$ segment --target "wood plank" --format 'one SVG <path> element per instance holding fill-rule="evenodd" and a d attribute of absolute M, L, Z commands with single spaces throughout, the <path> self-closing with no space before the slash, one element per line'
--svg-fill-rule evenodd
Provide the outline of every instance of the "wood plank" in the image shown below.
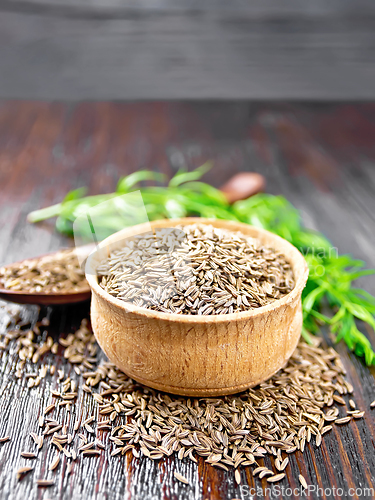
<path fill-rule="evenodd" d="M 90 0 L 86 1 L 78 0 L 68 0 L 64 3 L 60 0 L 0 0 L 0 6 L 5 10 L 26 10 L 29 4 L 29 12 L 33 8 L 35 13 L 39 10 L 52 12 L 60 9 L 69 8 L 79 12 L 84 12 L 88 15 L 93 12 L 104 13 L 112 13 L 113 18 L 127 11 L 139 12 L 139 14 L 158 11 L 199 12 L 208 12 L 214 10 L 218 12 L 234 12 L 245 13 L 255 18 L 264 17 L 279 17 L 292 16 L 307 17 L 316 15 L 333 16 L 361 13 L 363 15 L 375 12 L 375 8 L 372 0 L 331 0 L 327 2 L 323 0 L 317 0 L 312 4 L 303 3 L 296 0 L 285 0 L 281 3 L 276 0 L 265 0 L 260 3 L 246 3 L 241 0 L 233 0 L 229 3 L 224 0 L 208 0 L 203 3 L 196 0 L 184 0 L 178 3 L 171 0 L 156 0 L 152 2 L 145 0 Z"/>
<path fill-rule="evenodd" d="M 214 158 L 214 169 L 204 178 L 218 187 L 237 171 L 256 170 L 266 175 L 269 192 L 284 195 L 302 210 L 307 224 L 324 232 L 342 252 L 349 251 L 375 265 L 371 251 L 374 244 L 374 203 L 373 197 L 375 152 L 372 133 L 375 122 L 375 107 L 369 104 L 327 104 L 253 103 L 244 102 L 100 103 L 63 104 L 0 102 L 0 264 L 68 244 L 67 239 L 51 231 L 53 225 L 31 226 L 24 220 L 28 211 L 61 200 L 68 189 L 88 185 L 91 193 L 108 192 L 114 188 L 119 176 L 143 168 L 160 169 L 170 176 L 182 165 L 192 168 Z M 38 430 L 34 418 L 50 401 L 46 394 L 51 384 L 49 377 L 39 388 L 30 391 L 14 377 L 14 356 L 2 354 L 0 362 L 0 436 L 10 433 L 13 441 L 0 445 L 0 496 L 12 500 L 51 498 L 66 500 L 71 498 L 120 500 L 187 499 L 228 500 L 245 497 L 235 484 L 233 472 L 218 471 L 202 463 L 196 464 L 171 458 L 158 464 L 144 459 L 110 458 L 107 451 L 97 463 L 87 458 L 74 465 L 72 475 L 58 481 L 55 487 L 43 493 L 37 491 L 30 476 L 17 483 L 13 470 L 27 461 L 19 457 L 20 451 L 31 446 L 29 432 Z M 369 369 L 340 343 L 338 348 L 353 385 L 358 406 L 367 410 L 364 421 L 357 421 L 326 435 L 321 449 L 309 444 L 304 454 L 290 455 L 291 465 L 283 485 L 297 487 L 300 470 L 310 482 L 322 488 L 339 487 L 347 493 L 351 487 L 373 487 L 375 483 L 375 425 L 370 403 L 375 397 L 374 368 Z M 79 325 L 81 318 L 88 315 L 88 304 L 51 309 L 51 332 L 55 340 Z M 51 448 L 43 447 L 34 476 L 41 477 L 53 455 Z M 255 480 L 248 471 L 242 473 L 243 483 L 254 487 L 267 486 L 265 481 Z M 45 361 L 62 367 L 69 374 L 69 366 L 60 353 L 57 359 L 47 355 Z M 180 484 L 172 478 L 175 469 L 189 479 L 190 485 Z M 362 282 L 365 289 L 374 292 L 374 279 L 368 278 Z M 93 411 L 91 401 L 84 402 L 80 407 L 86 415 Z M 55 474 L 58 479 L 67 464 L 63 461 Z M 283 496 L 269 493 L 263 497 L 274 500 Z M 328 494 L 318 496 L 315 492 L 310 498 L 334 498 Z M 369 332 L 370 341 L 375 345 L 375 332 Z M 30 308 L 27 313 L 35 317 L 36 311 Z M 352 498 L 373 498 L 370 494 Z M 324 332 L 326 342 L 330 344 L 330 337 Z"/>
<path fill-rule="evenodd" d="M 288 15 L 255 16 L 253 12 L 234 10 L 195 10 L 183 12 L 170 10 L 140 11 L 128 10 L 120 11 L 83 10 L 75 7 L 10 2 L 0 4 L 0 98 L 92 100 L 111 99 L 242 99 L 373 99 L 375 84 L 374 46 L 375 42 L 375 16 L 365 10 L 341 15 L 302 15 L 296 18 Z"/>

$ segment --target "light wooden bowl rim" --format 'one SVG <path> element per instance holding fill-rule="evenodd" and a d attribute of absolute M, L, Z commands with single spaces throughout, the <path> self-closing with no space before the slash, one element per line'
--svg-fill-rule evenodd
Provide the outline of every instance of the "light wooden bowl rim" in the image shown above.
<path fill-rule="evenodd" d="M 117 232 L 108 237 L 99 244 L 100 249 L 117 240 L 119 236 L 129 237 L 133 235 L 147 231 L 150 227 L 171 227 L 175 225 L 204 224 L 235 231 L 246 231 L 250 227 L 260 235 L 266 236 L 270 239 L 287 247 L 292 257 L 288 259 L 299 272 L 295 279 L 295 286 L 291 292 L 280 299 L 259 308 L 237 313 L 201 316 L 166 313 L 148 309 L 125 302 L 110 295 L 98 284 L 95 265 L 93 261 L 98 250 L 94 250 L 88 257 L 85 268 L 86 279 L 92 290 L 104 300 L 126 313 L 134 313 L 152 319 L 172 322 L 180 322 L 194 324 L 200 324 L 217 323 L 240 320 L 244 320 L 266 314 L 291 303 L 301 294 L 307 280 L 309 270 L 305 259 L 298 249 L 286 240 L 275 234 L 261 228 L 247 224 L 229 220 L 191 217 L 175 219 L 164 219 L 141 224 Z"/>

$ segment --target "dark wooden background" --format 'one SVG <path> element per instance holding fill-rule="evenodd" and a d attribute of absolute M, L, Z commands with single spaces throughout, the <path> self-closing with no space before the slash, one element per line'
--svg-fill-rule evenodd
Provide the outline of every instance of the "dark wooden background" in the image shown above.
<path fill-rule="evenodd" d="M 375 222 L 375 105 L 370 103 L 308 104 L 229 102 L 78 103 L 74 104 L 5 101 L 0 103 L 0 264 L 44 253 L 67 244 L 68 240 L 54 232 L 53 223 L 31 226 L 25 220 L 28 211 L 60 201 L 69 189 L 87 185 L 91 193 L 108 192 L 114 189 L 118 177 L 142 168 L 159 170 L 171 176 L 181 166 L 196 167 L 208 159 L 214 159 L 214 167 L 205 179 L 218 187 L 239 170 L 257 171 L 266 175 L 268 192 L 284 195 L 302 211 L 305 224 L 326 234 L 342 253 L 349 252 L 375 268 L 374 240 Z M 10 433 L 13 441 L 0 445 L 0 498 L 16 500 L 80 499 L 137 500 L 172 499 L 227 500 L 244 497 L 235 485 L 233 474 L 186 462 L 182 466 L 182 471 L 192 484 L 183 486 L 172 477 L 177 463 L 173 458 L 156 465 L 147 461 L 112 458 L 106 453 L 101 459 L 81 459 L 70 476 L 59 480 L 53 489 L 37 491 L 30 475 L 18 484 L 13 470 L 24 464 L 18 453 L 30 445 L 29 433 L 38 429 L 34 418 L 46 403 L 46 390 L 51 386 L 48 378 L 38 389 L 26 390 L 25 383 L 14 379 L 14 358 L 3 354 L 0 363 L 0 437 Z M 355 388 L 355 398 L 360 408 L 367 409 L 365 419 L 336 429 L 325 437 L 321 449 L 309 444 L 304 454 L 298 453 L 291 457 L 292 466 L 281 485 L 297 487 L 299 470 L 310 483 L 322 488 L 341 487 L 346 494 L 350 488 L 375 487 L 375 411 L 368 406 L 375 398 L 374 372 L 339 345 L 349 378 Z M 88 314 L 88 304 L 52 310 L 51 332 L 56 338 L 78 324 L 81 318 Z M 40 477 L 51 457 L 51 450 L 44 446 L 35 477 Z M 370 277 L 361 282 L 368 291 L 375 293 L 375 281 Z M 244 472 L 242 478 L 255 486 L 267 486 Z M 57 362 L 67 371 L 68 367 L 60 355 Z M 91 408 L 84 402 L 81 408 L 90 415 Z M 311 498 L 341 498 L 325 494 Z M 373 498 L 370 493 L 352 498 Z M 57 471 L 57 477 L 62 478 L 63 466 Z M 375 347 L 375 334 L 368 333 Z M 36 314 L 32 307 L 26 314 Z M 282 498 L 275 494 L 265 498 Z M 283 498 L 299 498 L 294 495 Z"/>
<path fill-rule="evenodd" d="M 193 99 L 197 98 L 278 99 L 375 99 L 375 5 L 373 0 L 263 0 L 254 2 L 243 0 L 26 0 L 0 0 L 0 98 L 45 99 Z"/>

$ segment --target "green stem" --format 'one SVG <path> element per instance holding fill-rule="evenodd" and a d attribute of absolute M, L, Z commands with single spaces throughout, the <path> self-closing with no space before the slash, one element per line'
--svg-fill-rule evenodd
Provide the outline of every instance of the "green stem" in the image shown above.
<path fill-rule="evenodd" d="M 27 217 L 27 220 L 32 223 L 40 222 L 49 218 L 56 217 L 60 215 L 62 207 L 62 203 L 57 203 L 59 204 L 54 205 L 41 209 L 30 212 Z"/>
<path fill-rule="evenodd" d="M 313 343 L 312 338 L 308 331 L 307 331 L 305 327 L 302 327 L 302 336 L 305 341 L 310 345 L 314 344 Z"/>

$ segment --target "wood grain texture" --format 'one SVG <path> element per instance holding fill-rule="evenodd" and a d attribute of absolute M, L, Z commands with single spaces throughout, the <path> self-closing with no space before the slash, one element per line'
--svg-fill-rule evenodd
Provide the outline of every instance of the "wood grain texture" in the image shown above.
<path fill-rule="evenodd" d="M 295 0 L 284 0 L 283 4 L 275 0 L 265 0 L 260 3 L 247 3 L 242 0 L 233 0 L 229 3 L 224 0 L 208 0 L 203 3 L 196 0 L 184 0 L 178 3 L 171 0 L 155 0 L 151 3 L 147 0 L 68 0 L 64 3 L 60 0 L 2 0 L 0 4 L 14 10 L 21 9 L 28 4 L 36 9 L 38 6 L 49 7 L 53 10 L 59 7 L 69 7 L 83 10 L 88 14 L 96 11 L 100 12 L 110 10 L 115 12 L 122 11 L 136 11 L 142 13 L 159 11 L 204 12 L 215 10 L 219 12 L 245 12 L 254 17 L 284 16 L 288 14 L 301 16 L 351 14 L 357 13 L 368 14 L 375 12 L 375 8 L 372 0 L 358 0 L 354 4 L 353 0 L 332 0 L 328 2 L 321 0 L 317 0 L 312 4 L 305 4 Z"/>
<path fill-rule="evenodd" d="M 0 98 L 92 100 L 109 99 L 308 99 L 373 99 L 375 95 L 375 7 L 370 1 L 321 2 L 311 5 L 301 2 L 257 2 L 251 7 L 240 0 L 229 7 L 218 1 L 202 8 L 202 2 L 184 2 L 179 8 L 167 1 L 138 6 L 136 2 L 105 2 L 1 0 L 0 8 Z"/>
<path fill-rule="evenodd" d="M 374 245 L 375 223 L 375 108 L 374 104 L 307 104 L 230 102 L 176 103 L 86 103 L 77 104 L 22 102 L 0 102 L 0 263 L 7 263 L 67 246 L 68 240 L 54 232 L 50 221 L 35 227 L 27 224 L 25 218 L 29 211 L 61 200 L 68 189 L 88 185 L 91 193 L 108 192 L 114 188 L 119 176 L 146 167 L 172 175 L 182 164 L 191 169 L 209 159 L 214 159 L 214 169 L 204 178 L 219 187 L 237 171 L 258 171 L 267 177 L 267 191 L 287 196 L 302 212 L 305 223 L 327 235 L 342 253 L 349 252 L 375 268 Z M 47 491 L 37 491 L 30 475 L 17 484 L 13 470 L 26 462 L 18 454 L 30 445 L 29 433 L 37 429 L 35 418 L 48 403 L 47 392 L 51 385 L 50 378 L 31 391 L 14 377 L 14 356 L 2 356 L 0 362 L 0 436 L 11 434 L 11 441 L 0 445 L 0 497 L 12 500 L 36 499 L 177 500 L 228 500 L 244 497 L 235 485 L 233 472 L 221 472 L 201 463 L 179 462 L 171 458 L 159 464 L 125 457 L 115 460 L 105 453 L 97 463 L 88 458 L 76 464 L 72 475 L 58 480 L 57 486 Z M 298 474 L 303 473 L 309 483 L 324 489 L 334 486 L 343 488 L 343 498 L 350 488 L 375 487 L 375 416 L 369 405 L 375 398 L 374 373 L 340 343 L 337 347 L 346 368 L 358 407 L 366 410 L 365 420 L 353 422 L 326 435 L 320 448 L 310 445 L 301 453 L 293 454 L 283 486 L 298 487 Z M 79 325 L 81 318 L 88 315 L 89 304 L 52 308 L 50 333 L 56 339 Z M 53 455 L 51 448 L 43 448 L 35 475 L 40 478 Z M 244 471 L 241 480 L 252 487 L 266 486 L 265 480 L 253 479 L 248 471 Z M 83 415 L 91 414 L 93 408 L 80 392 L 79 398 Z M 172 479 L 175 469 L 189 479 L 190 485 L 184 485 Z M 362 286 L 375 293 L 374 279 L 369 277 L 362 280 Z M 60 353 L 56 365 L 68 374 L 69 366 Z M 340 498 L 327 494 L 309 496 L 314 500 Z M 282 499 L 281 495 L 267 493 L 263 498 L 259 493 L 255 498 Z M 352 497 L 372 500 L 372 494 L 368 492 Z M 35 319 L 35 310 L 31 307 L 25 311 Z M 375 334 L 369 330 L 368 336 L 375 346 Z M 67 465 L 64 461 L 57 472 L 57 478 Z M 283 497 L 299 500 L 297 495 Z"/>

